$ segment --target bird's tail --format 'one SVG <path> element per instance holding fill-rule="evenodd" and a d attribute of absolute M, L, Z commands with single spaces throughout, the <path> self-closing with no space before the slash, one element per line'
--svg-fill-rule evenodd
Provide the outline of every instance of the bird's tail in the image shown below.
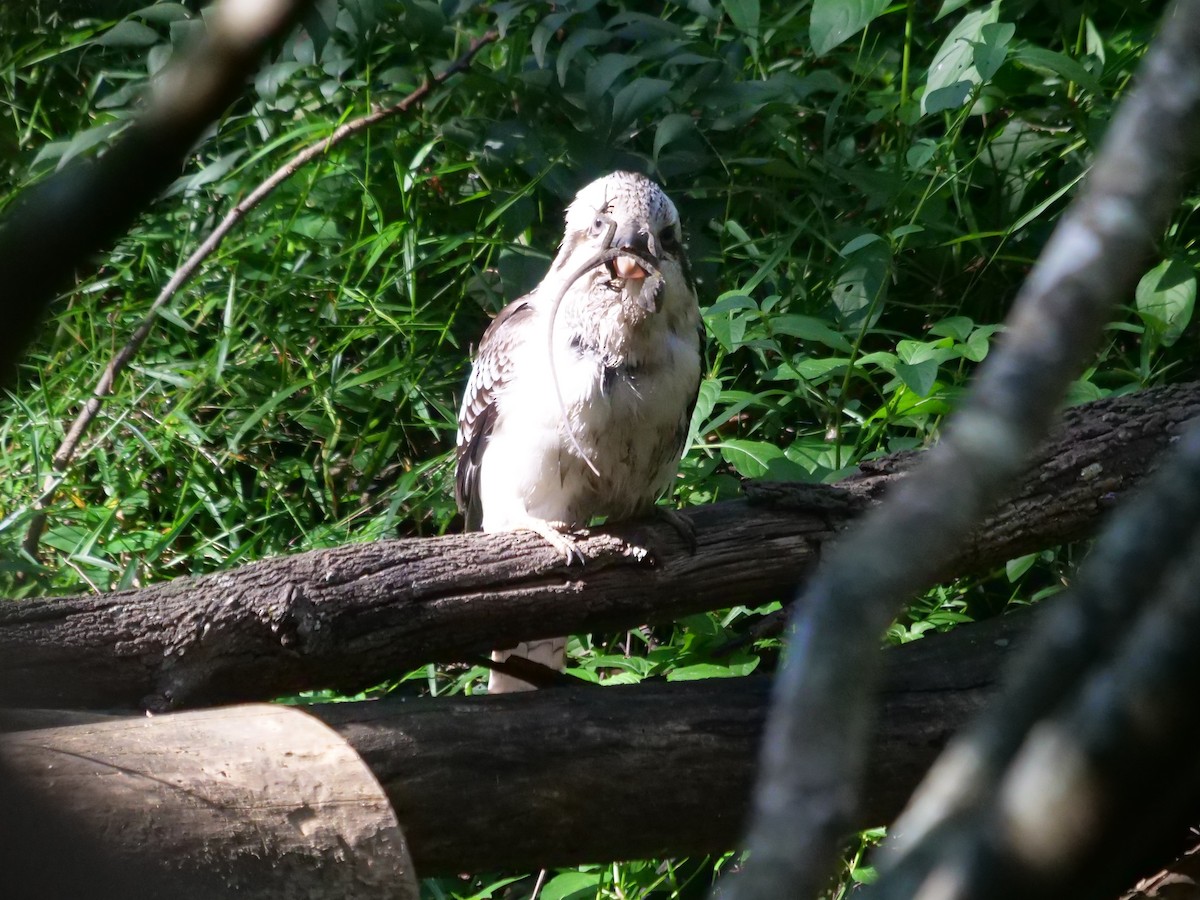
<path fill-rule="evenodd" d="M 520 643 L 514 648 L 491 652 L 492 659 L 497 662 L 502 662 L 513 656 L 525 658 L 558 671 L 565 670 L 565 657 L 566 637 L 552 638 Z M 535 690 L 536 686 L 514 676 L 492 670 L 489 674 L 488 694 Z"/>

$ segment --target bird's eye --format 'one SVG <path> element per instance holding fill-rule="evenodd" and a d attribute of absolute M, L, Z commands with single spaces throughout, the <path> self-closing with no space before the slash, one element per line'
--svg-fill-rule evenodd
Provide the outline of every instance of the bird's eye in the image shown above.
<path fill-rule="evenodd" d="M 597 236 L 603 233 L 608 223 L 606 219 L 602 217 L 597 217 L 592 224 L 590 231 L 592 236 Z"/>
<path fill-rule="evenodd" d="M 658 238 L 663 250 L 672 253 L 676 252 L 679 248 L 679 239 L 673 226 L 668 226 L 659 233 Z"/>

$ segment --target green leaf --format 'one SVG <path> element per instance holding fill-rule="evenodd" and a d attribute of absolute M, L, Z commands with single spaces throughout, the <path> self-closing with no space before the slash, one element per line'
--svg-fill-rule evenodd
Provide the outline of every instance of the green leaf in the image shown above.
<path fill-rule="evenodd" d="M 928 71 L 922 103 L 922 112 L 926 114 L 961 106 L 981 79 L 975 67 L 975 44 L 983 42 L 983 27 L 998 21 L 1000 1 L 995 0 L 985 8 L 968 13 L 947 36 L 936 53 Z M 956 98 L 958 104 L 950 105 Z"/>
<path fill-rule="evenodd" d="M 177 20 L 190 18 L 190 14 L 186 7 L 177 3 L 166 2 L 141 8 L 133 13 L 132 16 L 160 23 L 169 23 Z"/>
<path fill-rule="evenodd" d="M 838 275 L 832 287 L 832 300 L 838 316 L 838 324 L 847 329 L 873 324 L 880 314 L 886 297 L 891 260 L 890 247 L 882 241 L 872 243 L 858 251 Z"/>
<path fill-rule="evenodd" d="M 600 29 L 581 28 L 571 32 L 558 51 L 556 62 L 556 70 L 560 86 L 566 86 L 568 71 L 571 63 L 578 53 L 586 47 L 601 45 L 611 40 L 611 36 L 607 31 Z"/>
<path fill-rule="evenodd" d="M 989 82 L 1007 58 L 1008 46 L 1015 32 L 1015 25 L 1007 22 L 995 22 L 981 27 L 981 41 L 974 44 L 973 60 L 975 69 L 983 82 Z"/>
<path fill-rule="evenodd" d="M 1144 275 L 1136 288 L 1136 310 L 1149 330 L 1153 330 L 1157 343 L 1169 348 L 1178 340 L 1192 318 L 1197 292 L 1197 282 L 1194 268 L 1182 259 L 1173 258 L 1164 261 Z"/>
<path fill-rule="evenodd" d="M 588 68 L 585 78 L 585 92 L 589 103 L 596 104 L 607 93 L 620 75 L 640 62 L 639 57 L 623 54 L 610 53 L 600 57 L 596 64 Z"/>
<path fill-rule="evenodd" d="M 815 0 L 810 19 L 810 41 L 815 54 L 820 57 L 839 45 L 848 38 L 862 30 L 885 11 L 888 5 L 886 0 Z"/>
<path fill-rule="evenodd" d="M 618 129 L 631 124 L 663 98 L 675 84 L 665 79 L 637 78 L 618 92 L 613 102 L 613 123 Z"/>
<path fill-rule="evenodd" d="M 753 37 L 757 36 L 760 19 L 760 3 L 756 0 L 722 0 L 722 5 L 733 24 L 738 30 Z"/>
<path fill-rule="evenodd" d="M 699 680 L 711 678 L 720 678 L 741 677 L 751 673 L 757 666 L 759 659 L 756 657 L 745 662 L 726 665 L 710 663 L 701 663 L 689 665 L 674 669 L 666 675 L 666 681 L 684 681 Z"/>
<path fill-rule="evenodd" d="M 785 459 L 783 450 L 773 444 L 765 442 L 740 439 L 731 439 L 722 442 L 720 446 L 723 458 L 743 477 L 760 478 L 766 475 L 772 461 Z"/>
<path fill-rule="evenodd" d="M 927 359 L 914 364 L 899 362 L 895 366 L 896 374 L 913 393 L 920 397 L 926 397 L 930 392 L 936 379 L 939 364 L 933 359 Z"/>
<path fill-rule="evenodd" d="M 1102 89 L 1096 77 L 1079 62 L 1061 53 L 1023 43 L 1014 51 L 1013 58 L 1027 67 L 1053 74 L 1068 82 L 1074 82 L 1093 92 L 1102 93 Z"/>
<path fill-rule="evenodd" d="M 539 896 L 543 900 L 589 900 L 596 895 L 601 877 L 600 873 L 588 873 L 576 871 L 562 872 L 545 883 Z"/>
<path fill-rule="evenodd" d="M 655 137 L 653 147 L 653 158 L 657 160 L 663 148 L 685 135 L 695 134 L 695 124 L 691 115 L 683 113 L 672 113 L 663 117 L 659 122 L 655 130 Z"/>
<path fill-rule="evenodd" d="M 164 40 L 159 33 L 147 26 L 138 22 L 127 19 L 118 23 L 95 40 L 96 44 L 109 47 L 124 47 L 143 48 L 159 43 Z"/>
<path fill-rule="evenodd" d="M 1013 559 L 1007 561 L 1005 565 L 1006 575 L 1009 582 L 1015 582 L 1032 567 L 1037 560 L 1039 555 L 1038 553 L 1032 553 Z"/>
<path fill-rule="evenodd" d="M 968 339 L 974 326 L 973 320 L 966 316 L 953 316 L 942 319 L 930 326 L 929 333 L 935 335 L 949 337 L 961 342 Z"/>
<path fill-rule="evenodd" d="M 833 349 L 845 352 L 851 352 L 851 344 L 842 334 L 834 330 L 823 320 L 809 316 L 786 314 L 772 317 L 768 321 L 768 326 L 772 334 L 787 335 L 805 340 L 818 342 Z"/>
<path fill-rule="evenodd" d="M 875 242 L 884 240 L 878 234 L 867 232 L 869 233 L 862 234 L 848 242 L 839 252 L 842 257 L 848 257 L 867 246 Z"/>

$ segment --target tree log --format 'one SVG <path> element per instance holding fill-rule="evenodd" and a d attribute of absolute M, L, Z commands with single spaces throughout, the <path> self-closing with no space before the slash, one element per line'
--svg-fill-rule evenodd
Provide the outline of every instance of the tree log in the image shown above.
<path fill-rule="evenodd" d="M 908 456 L 873 461 L 862 473 L 841 484 L 751 487 L 749 498 L 683 511 L 697 532 L 693 554 L 672 527 L 658 522 L 629 523 L 597 530 L 581 543 L 587 565 L 567 567 L 554 550 L 532 534 L 475 534 L 361 544 L 256 562 L 234 570 L 106 595 L 40 599 L 0 604 L 0 705 L 155 709 L 269 698 L 301 690 L 330 687 L 352 692 L 426 662 L 459 659 L 523 639 L 594 630 L 617 630 L 697 612 L 789 597 L 822 545 L 904 470 Z M 1154 456 L 1200 408 L 1200 385 L 1156 389 L 1074 408 L 1007 505 L 971 538 L 947 576 L 983 570 L 1022 554 L 1089 535 L 1101 513 L 1144 474 Z"/>
<path fill-rule="evenodd" d="M 45 801 L 110 864 L 152 876 L 155 890 L 134 895 L 197 899 L 232 895 L 256 898 L 417 898 L 418 890 L 404 840 L 387 799 L 363 762 L 336 733 L 304 713 L 287 707 L 262 705 L 109 721 L 8 734 L 0 737 L 0 765 L 8 782 Z M 9 807 L 0 816 L 6 835 L 28 811 Z M 46 846 L 36 848 L 44 861 Z"/>
<path fill-rule="evenodd" d="M 717 852 L 735 847 L 748 804 L 771 679 L 757 677 L 605 687 L 586 685 L 491 697 L 393 699 L 308 707 L 358 752 L 385 791 L 400 822 L 419 876 Z M 201 859 L 195 848 L 209 846 L 203 861 L 230 864 L 247 830 L 266 817 L 268 835 L 303 809 L 288 788 L 274 805 L 253 784 L 282 780 L 272 764 L 286 762 L 286 776 L 304 780 L 303 800 L 318 811 L 332 784 L 327 766 L 318 772 L 301 739 L 290 748 L 273 737 L 263 739 L 262 709 L 283 714 L 285 707 L 258 707 L 132 718 L 109 718 L 0 736 L 0 766 L 21 771 L 21 783 L 39 796 L 62 797 L 77 822 L 118 824 L 116 854 L 129 861 Z M 991 694 L 1002 660 L 1026 631 L 1031 614 L 1023 613 L 960 628 L 884 652 L 890 667 L 861 825 L 890 822 L 947 738 Z M 78 712 L 41 711 L 8 716 L 9 729 L 81 720 Z M 328 833 L 310 836 L 308 857 L 337 851 Z M 236 740 L 248 764 L 224 747 L 233 729 L 251 727 L 260 733 Z M 205 842 L 206 836 L 236 829 L 228 840 Z M 235 793 L 225 784 L 231 780 L 245 789 Z"/>

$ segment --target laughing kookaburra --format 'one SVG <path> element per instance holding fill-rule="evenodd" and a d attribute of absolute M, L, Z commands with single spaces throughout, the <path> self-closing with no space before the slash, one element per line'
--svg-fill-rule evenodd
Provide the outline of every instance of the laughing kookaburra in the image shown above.
<path fill-rule="evenodd" d="M 507 305 L 488 327 L 480 343 L 458 419 L 456 498 L 469 530 L 534 530 L 571 561 L 578 556 L 571 533 L 599 515 L 618 520 L 646 514 L 671 486 L 682 454 L 701 376 L 701 326 L 695 286 L 683 251 L 680 221 L 674 204 L 656 184 L 639 174 L 618 171 L 583 187 L 569 206 L 562 246 L 548 273 L 533 291 Z M 530 642 L 492 655 L 498 661 L 517 654 L 559 670 L 565 666 L 565 637 Z M 530 689 L 530 683 L 493 671 L 489 692 Z"/>

